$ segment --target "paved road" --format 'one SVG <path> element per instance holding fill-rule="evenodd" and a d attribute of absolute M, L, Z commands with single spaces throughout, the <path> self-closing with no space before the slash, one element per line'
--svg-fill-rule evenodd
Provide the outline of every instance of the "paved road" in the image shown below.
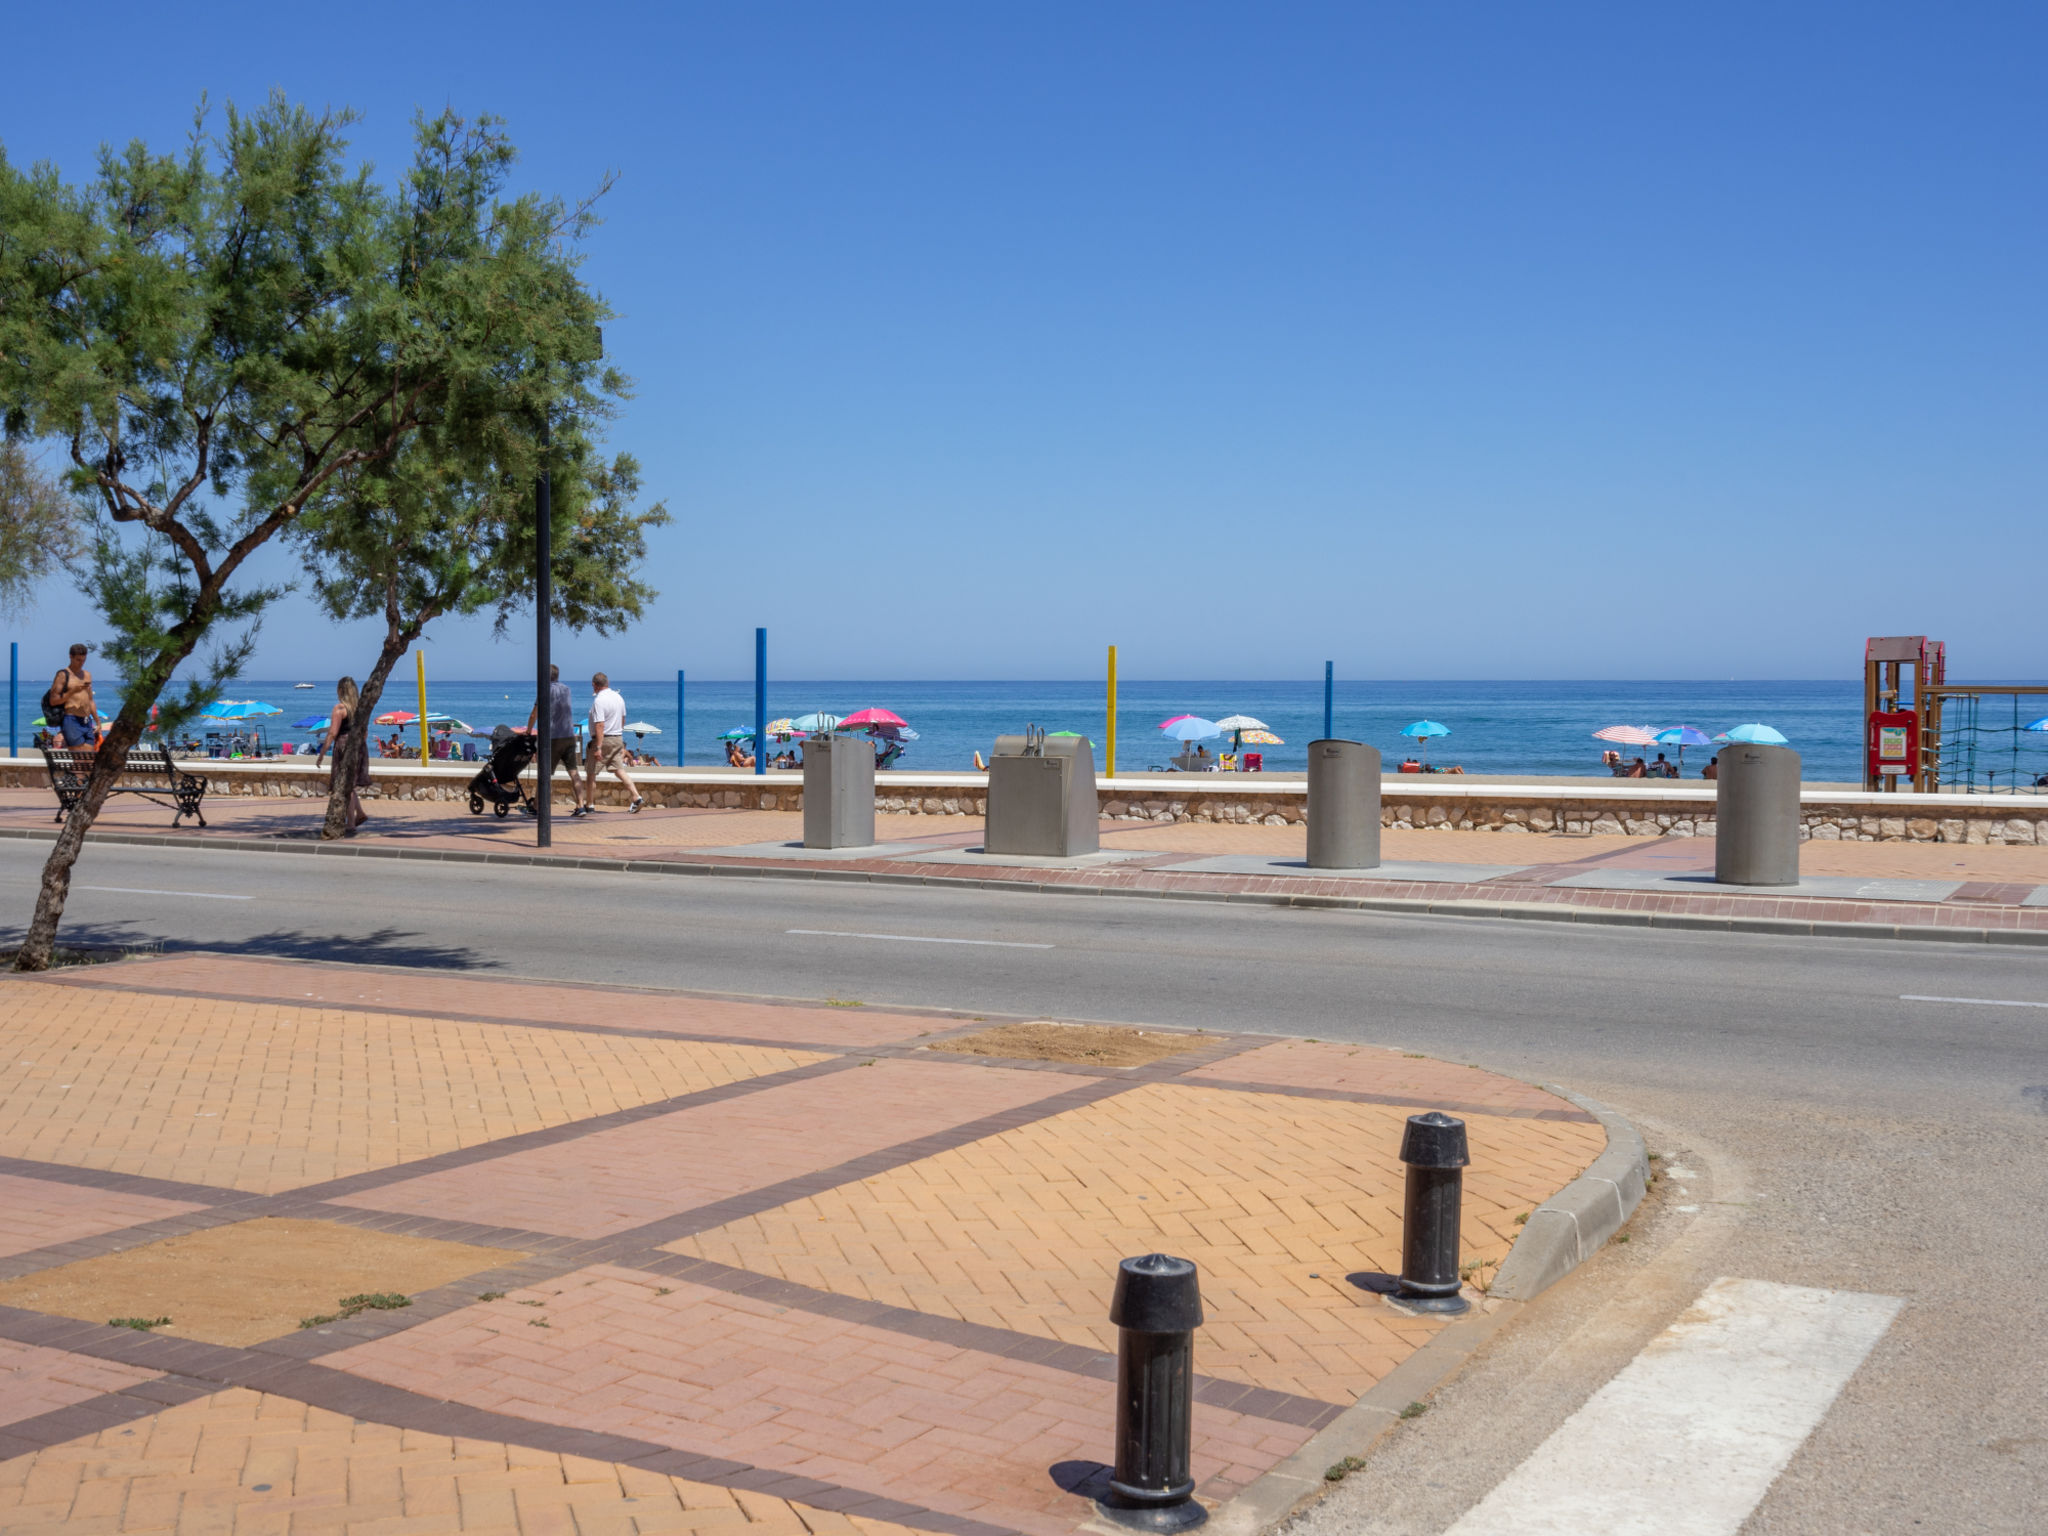
<path fill-rule="evenodd" d="M 2039 1281 L 2048 1223 L 2048 1008 L 1902 1001 L 1903 995 L 2048 1003 L 2048 954 L 1978 946 L 1752 938 L 1012 893 L 530 871 L 106 846 L 80 868 L 76 890 L 68 933 L 100 941 L 152 939 L 219 949 L 616 982 L 1100 1019 L 1232 1027 L 1391 1044 L 1569 1086 L 1623 1109 L 1690 1178 L 1667 1184 L 1640 1235 L 1528 1310 L 1518 1328 L 1315 1517 L 1329 1532 L 1441 1532 L 1718 1275 L 1902 1296 L 1905 1310 L 1749 1521 L 1753 1532 L 2048 1530 L 2048 1312 Z M 26 918 L 43 845 L 0 842 L 0 916 Z"/>

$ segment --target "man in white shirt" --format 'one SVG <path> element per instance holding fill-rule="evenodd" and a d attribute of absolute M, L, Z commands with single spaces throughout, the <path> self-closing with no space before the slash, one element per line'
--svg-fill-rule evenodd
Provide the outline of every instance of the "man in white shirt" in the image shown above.
<path fill-rule="evenodd" d="M 629 811 L 638 812 L 645 803 L 625 768 L 623 734 L 626 712 L 621 695 L 610 687 L 606 674 L 599 672 L 591 680 L 593 699 L 589 717 L 591 735 L 587 751 L 585 803 L 579 805 L 571 816 L 587 815 L 594 807 L 596 783 L 600 773 L 608 769 L 625 785 L 631 797 Z"/>

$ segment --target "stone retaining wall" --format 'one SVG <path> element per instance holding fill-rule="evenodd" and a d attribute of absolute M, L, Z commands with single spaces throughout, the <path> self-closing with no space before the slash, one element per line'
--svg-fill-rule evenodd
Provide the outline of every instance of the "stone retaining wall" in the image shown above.
<path fill-rule="evenodd" d="M 1639 780 L 1610 792 L 1580 787 L 1552 789 L 1537 785 L 1415 783 L 1389 779 L 1383 791 L 1383 825 L 1394 828 L 1644 836 L 1712 836 L 1715 796 L 1705 785 L 1644 786 Z M 1817 840 L 2048 845 L 2048 797 L 1882 795 L 1808 791 L 1801 800 L 1805 836 Z M 1305 820 L 1306 788 L 1302 780 L 1199 779 L 1192 775 L 1170 781 L 1101 780 L 1097 789 L 1104 817 L 1137 823 L 1206 822 L 1284 826 Z M 800 774 L 723 775 L 655 769 L 634 775 L 650 805 L 675 808 L 800 810 L 802 794 Z M 966 774 L 919 774 L 878 780 L 876 809 L 888 813 L 946 816 L 985 814 L 986 777 Z M 212 796 L 323 799 L 327 773 L 287 760 L 245 764 L 207 760 L 187 765 L 208 777 Z M 374 762 L 366 798 L 464 802 L 476 764 L 420 765 Z M 39 758 L 8 760 L 0 753 L 0 787 L 47 789 L 47 777 Z M 626 795 L 614 779 L 598 787 L 602 802 L 623 805 Z"/>

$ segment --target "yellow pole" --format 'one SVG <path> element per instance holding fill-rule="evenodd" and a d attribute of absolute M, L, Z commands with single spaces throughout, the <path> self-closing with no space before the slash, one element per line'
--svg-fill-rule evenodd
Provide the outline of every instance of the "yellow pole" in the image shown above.
<path fill-rule="evenodd" d="M 1117 736 L 1117 647 L 1111 644 L 1108 648 L 1107 675 L 1106 775 L 1113 779 L 1116 774 Z"/>
<path fill-rule="evenodd" d="M 430 761 L 427 718 L 426 677 L 423 650 L 416 650 L 419 704 L 418 708 L 420 740 L 420 760 L 423 767 Z"/>

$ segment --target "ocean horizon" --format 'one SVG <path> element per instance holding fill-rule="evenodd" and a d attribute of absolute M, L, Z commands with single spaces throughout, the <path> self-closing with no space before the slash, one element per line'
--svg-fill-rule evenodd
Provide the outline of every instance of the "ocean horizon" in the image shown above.
<path fill-rule="evenodd" d="M 1391 768 L 1404 754 L 1476 774 L 1598 775 L 1603 771 L 1594 731 L 1610 725 L 1696 726 L 1710 736 L 1750 721 L 1773 726 L 1801 753 L 1805 779 L 1840 782 L 1860 780 L 1861 683 L 1854 679 L 1751 681 L 1423 681 L 1339 678 L 1335 691 L 1335 734 L 1379 747 Z M 918 733 L 897 767 L 938 771 L 971 768 L 974 752 L 988 753 L 996 736 L 1035 726 L 1087 734 L 1104 760 L 1105 688 L 1100 680 L 984 681 L 878 681 L 769 679 L 768 718 L 885 707 L 904 717 Z M 1178 747 L 1160 733 L 1158 722 L 1185 712 L 1213 719 L 1239 713 L 1263 720 L 1285 744 L 1262 749 L 1268 769 L 1304 769 L 1307 743 L 1322 733 L 1323 691 L 1320 680 L 1124 680 L 1118 690 L 1118 768 L 1125 772 L 1165 765 Z M 691 680 L 685 696 L 685 767 L 723 763 L 721 732 L 753 724 L 752 680 Z M 519 679 L 439 679 L 428 677 L 427 705 L 486 733 L 497 724 L 524 725 L 531 700 Z M 311 742 L 319 732 L 295 722 L 328 713 L 332 678 L 252 678 L 235 681 L 228 696 L 275 704 L 283 712 L 263 720 L 269 742 Z M 631 720 L 656 728 L 636 743 L 667 765 L 677 762 L 677 695 L 672 678 L 615 680 Z M 2048 733 L 2010 731 L 2025 715 L 1980 736 L 1975 777 L 1982 785 L 1993 767 L 2002 788 L 2011 773 L 2048 773 Z M 24 676 L 15 725 L 23 747 L 32 739 L 41 689 Z M 388 687 L 379 712 L 417 708 L 416 682 L 405 674 Z M 1451 735 L 1419 744 L 1401 735 L 1402 728 L 1425 717 L 1449 727 Z M 1714 749 L 1687 751 L 1685 775 L 1693 778 Z M 580 717 L 588 703 L 588 683 L 571 681 Z M 102 708 L 110 712 L 119 687 L 102 682 Z"/>

